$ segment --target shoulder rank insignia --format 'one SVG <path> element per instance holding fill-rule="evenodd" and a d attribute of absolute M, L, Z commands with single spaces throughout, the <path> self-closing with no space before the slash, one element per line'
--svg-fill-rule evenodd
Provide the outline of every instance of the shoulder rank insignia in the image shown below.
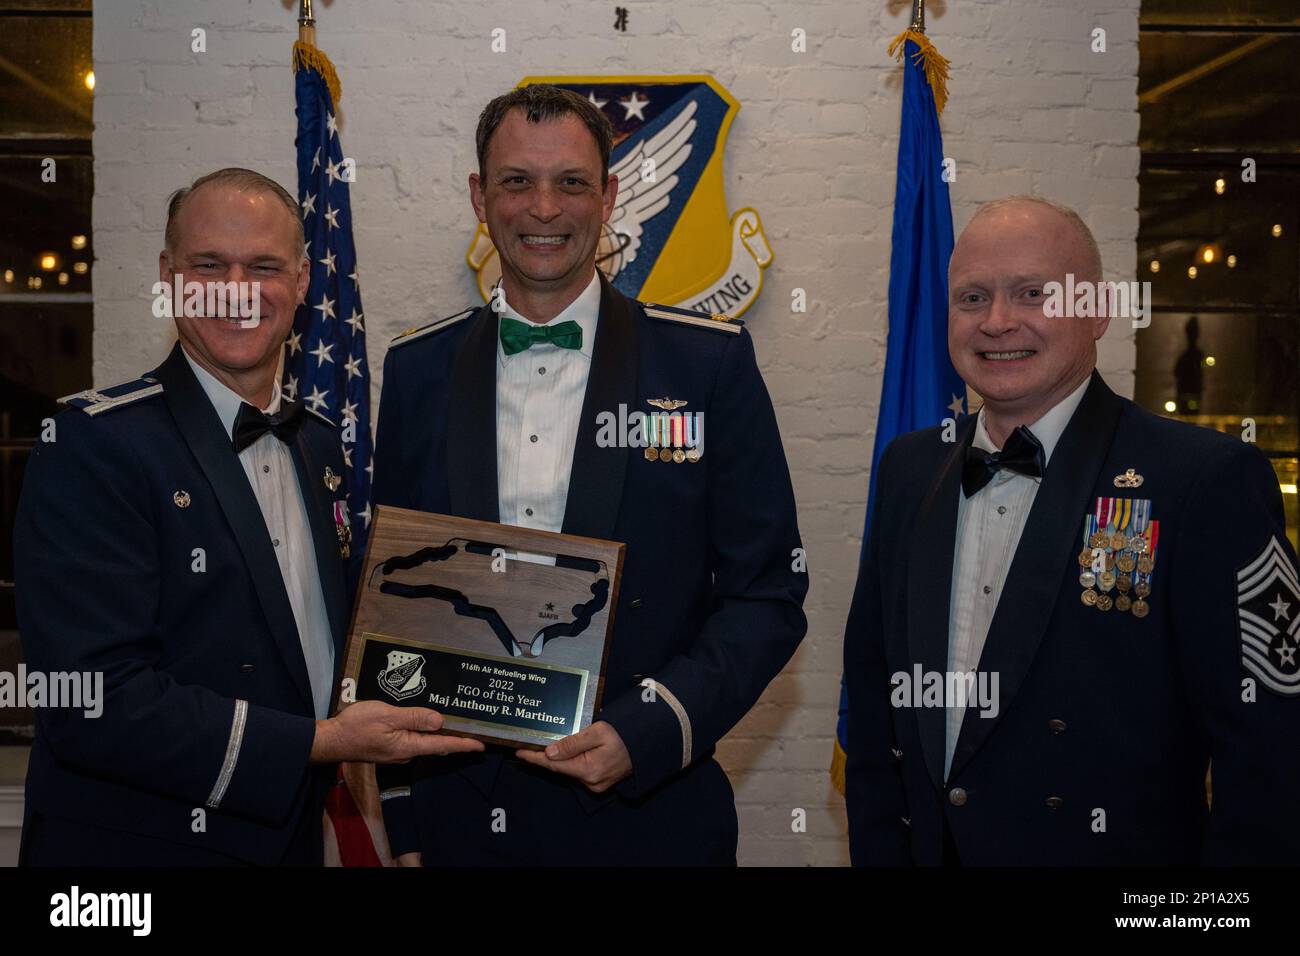
<path fill-rule="evenodd" d="M 435 321 L 426 325 L 411 328 L 396 336 L 390 343 L 390 348 L 410 343 L 431 333 L 445 329 L 457 324 L 477 312 L 477 308 L 471 307 L 459 313 Z"/>
<path fill-rule="evenodd" d="M 738 335 L 744 325 L 743 321 L 720 313 L 711 314 L 669 306 L 653 304 L 645 304 L 644 309 L 648 317 L 659 320 L 676 322 Z"/>
<path fill-rule="evenodd" d="M 59 403 L 78 409 L 91 416 L 122 407 L 161 394 L 163 390 L 163 385 L 150 377 L 143 377 L 139 379 L 101 389 L 89 389 L 57 399 Z"/>
<path fill-rule="evenodd" d="M 326 415 L 309 404 L 305 404 L 305 411 L 313 415 L 334 430 L 338 427 L 337 423 Z"/>
<path fill-rule="evenodd" d="M 1300 661 L 1297 657 L 1300 643 L 1300 580 L 1288 552 L 1277 537 L 1270 537 L 1261 553 L 1236 572 L 1237 605 L 1242 666 L 1272 692 L 1287 697 L 1300 697 Z"/>

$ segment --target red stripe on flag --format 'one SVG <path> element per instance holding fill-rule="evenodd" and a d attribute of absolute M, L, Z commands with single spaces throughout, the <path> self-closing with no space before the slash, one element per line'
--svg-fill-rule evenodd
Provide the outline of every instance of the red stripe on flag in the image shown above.
<path fill-rule="evenodd" d="M 327 798 L 326 810 L 334 830 L 342 867 L 379 867 L 383 865 L 374 847 L 370 831 L 361 812 L 351 795 L 340 765 L 336 782 Z"/>

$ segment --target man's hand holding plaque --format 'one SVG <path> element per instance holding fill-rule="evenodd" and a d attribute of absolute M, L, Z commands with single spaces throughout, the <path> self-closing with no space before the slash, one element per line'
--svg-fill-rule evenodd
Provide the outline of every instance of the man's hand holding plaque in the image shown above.
<path fill-rule="evenodd" d="M 361 701 L 327 720 L 318 720 L 310 758 L 312 763 L 332 763 L 342 761 L 381 763 L 405 763 L 415 757 L 481 751 L 484 745 L 476 740 L 440 735 L 444 720 L 438 712 L 425 708 L 402 708 L 376 701 Z"/>
<path fill-rule="evenodd" d="M 547 746 L 543 752 L 519 749 L 516 756 L 528 763 L 576 778 L 592 792 L 599 795 L 632 774 L 631 758 L 622 739 L 612 725 L 604 721 L 597 721 L 582 731 Z"/>

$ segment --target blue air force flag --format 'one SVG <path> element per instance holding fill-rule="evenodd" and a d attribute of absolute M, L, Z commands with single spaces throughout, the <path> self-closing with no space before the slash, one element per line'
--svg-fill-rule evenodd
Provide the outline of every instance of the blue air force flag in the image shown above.
<path fill-rule="evenodd" d="M 965 386 L 952 365 L 947 348 L 947 269 L 955 241 L 948 187 L 942 175 L 944 159 L 938 114 L 946 97 L 947 64 L 923 33 L 907 30 L 891 43 L 890 55 L 901 49 L 904 76 L 888 295 L 888 331 L 883 383 L 874 441 L 863 541 L 864 555 L 874 502 L 877 467 L 885 447 L 899 434 L 940 424 L 946 418 L 956 418 L 965 411 Z M 844 788 L 844 759 L 847 748 L 848 698 L 842 683 L 837 736 L 830 775 L 842 793 Z"/>

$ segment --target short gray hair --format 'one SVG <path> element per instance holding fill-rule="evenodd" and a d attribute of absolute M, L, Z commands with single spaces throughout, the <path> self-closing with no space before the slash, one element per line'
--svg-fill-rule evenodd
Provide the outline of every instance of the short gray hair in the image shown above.
<path fill-rule="evenodd" d="M 1063 217 L 1083 243 L 1089 266 L 1098 282 L 1103 278 L 1103 270 L 1101 254 L 1094 236 L 1084 220 L 1074 209 L 1060 203 L 1033 195 L 1017 195 L 987 202 L 978 207 L 970 222 L 974 221 L 983 214 L 1013 205 L 1024 204 L 1033 204 L 1050 209 Z"/>
<path fill-rule="evenodd" d="M 176 220 L 185 201 L 197 189 L 211 183 L 222 185 L 241 191 L 249 190 L 273 194 L 288 209 L 295 226 L 299 260 L 305 255 L 306 241 L 298 203 L 287 190 L 274 180 L 258 172 L 244 168 L 228 167 L 203 175 L 192 182 L 190 186 L 181 188 L 172 193 L 167 202 L 167 220 L 165 230 L 165 248 L 169 255 L 174 251 L 178 238 Z"/>

